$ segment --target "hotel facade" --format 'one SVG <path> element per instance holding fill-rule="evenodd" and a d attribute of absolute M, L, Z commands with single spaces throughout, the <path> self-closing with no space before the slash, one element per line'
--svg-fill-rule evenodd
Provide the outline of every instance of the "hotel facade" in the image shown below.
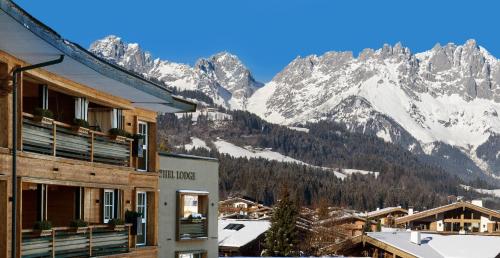
<path fill-rule="evenodd" d="M 216 226 L 217 202 L 217 173 L 209 175 L 215 180 L 210 189 L 210 198 L 206 187 L 178 190 L 199 190 L 185 192 L 162 188 L 160 178 L 161 159 L 157 150 L 157 113 L 195 112 L 196 105 L 174 96 L 165 87 L 96 57 L 81 47 L 63 38 L 10 1 L 0 0 L 0 257 L 161 257 L 205 257 L 208 249 L 203 241 L 217 241 L 217 230 L 206 220 L 212 209 Z M 163 205 L 179 216 L 177 200 L 184 196 L 196 196 L 197 202 L 207 206 L 194 211 L 187 224 L 202 221 L 206 228 L 196 245 L 171 255 L 160 251 L 169 234 L 177 236 L 168 241 L 179 244 L 183 237 L 179 232 L 184 228 L 180 219 L 163 221 Z M 179 158 L 173 164 L 167 164 L 171 169 L 193 161 Z M 182 173 L 181 177 L 188 181 L 191 173 Z M 198 250 L 194 254 L 188 250 Z"/>

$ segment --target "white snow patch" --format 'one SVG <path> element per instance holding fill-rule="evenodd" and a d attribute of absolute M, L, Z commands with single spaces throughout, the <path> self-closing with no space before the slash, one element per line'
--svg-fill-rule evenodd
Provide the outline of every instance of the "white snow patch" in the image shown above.
<path fill-rule="evenodd" d="M 208 150 L 210 150 L 210 149 L 204 140 L 201 139 L 196 137 L 190 137 L 191 141 L 191 143 L 184 145 L 184 148 L 189 151 L 190 151 L 196 148 L 200 148 Z"/>
<path fill-rule="evenodd" d="M 380 172 L 371 171 L 356 169 L 342 169 L 342 173 L 349 175 L 356 174 L 354 173 L 365 175 L 372 174 L 376 177 L 378 177 L 379 173 Z"/>

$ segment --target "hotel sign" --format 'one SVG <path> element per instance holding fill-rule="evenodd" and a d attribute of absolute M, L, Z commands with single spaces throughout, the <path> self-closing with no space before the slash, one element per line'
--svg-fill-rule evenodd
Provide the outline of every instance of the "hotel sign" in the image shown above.
<path fill-rule="evenodd" d="M 176 170 L 178 171 L 170 170 L 159 170 L 160 176 L 160 178 L 168 179 L 185 180 L 195 180 L 196 178 L 196 173 L 192 171 L 182 171 Z"/>

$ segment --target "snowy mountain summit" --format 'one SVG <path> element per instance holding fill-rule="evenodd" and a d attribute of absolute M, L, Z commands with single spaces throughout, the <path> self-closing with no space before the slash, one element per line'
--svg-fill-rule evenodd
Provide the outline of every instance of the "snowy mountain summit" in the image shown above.
<path fill-rule="evenodd" d="M 500 175 L 500 121 L 498 115 L 500 111 L 500 62 L 472 39 L 462 45 L 448 44 L 444 46 L 438 45 L 426 52 L 415 54 L 399 43 L 394 46 L 385 45 L 379 50 L 366 49 L 354 58 L 351 52 L 328 52 L 320 56 L 314 55 L 295 59 L 270 82 L 256 92 L 249 100 L 248 110 L 257 114 L 266 120 L 285 125 L 294 125 L 328 119 L 343 123 L 352 131 L 375 134 L 388 142 L 396 143 L 417 154 L 428 154 L 439 164 L 449 168 L 460 174 L 466 174 L 480 171 Z"/>
<path fill-rule="evenodd" d="M 204 93 L 213 99 L 216 104 L 232 109 L 245 109 L 247 104 L 247 100 L 262 84 L 254 79 L 251 73 L 238 58 L 238 57 L 227 52 L 222 52 L 207 58 L 199 59 L 193 67 L 185 64 L 181 64 L 153 58 L 151 54 L 141 49 L 139 45 L 135 43 L 125 43 L 121 38 L 112 35 L 106 37 L 91 44 L 90 51 L 105 59 L 150 78 L 154 78 L 163 82 L 170 87 L 175 87 L 181 90 L 198 90 Z"/>
<path fill-rule="evenodd" d="M 293 127 L 324 120 L 331 120 L 345 124 L 350 131 L 376 135 L 384 140 L 398 145 L 452 172 L 465 177 L 486 174 L 500 178 L 500 74 L 500 61 L 472 39 L 461 45 L 450 43 L 443 46 L 438 44 L 428 51 L 415 54 L 399 43 L 393 46 L 385 45 L 377 50 L 365 49 L 356 57 L 350 52 L 327 52 L 320 56 L 297 57 L 264 86 L 255 80 L 250 72 L 237 57 L 225 52 L 199 60 L 194 67 L 153 58 L 136 44 L 126 44 L 119 37 L 109 36 L 92 44 L 91 51 L 115 63 L 184 90 L 199 90 L 213 99 L 215 103 L 228 108 L 248 110 L 268 121 Z"/>

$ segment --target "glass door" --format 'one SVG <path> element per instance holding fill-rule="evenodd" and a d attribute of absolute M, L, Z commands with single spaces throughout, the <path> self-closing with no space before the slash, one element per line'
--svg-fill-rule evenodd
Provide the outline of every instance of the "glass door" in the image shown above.
<path fill-rule="evenodd" d="M 138 126 L 138 134 L 143 136 L 143 144 L 139 154 L 138 163 L 138 170 L 141 171 L 147 171 L 148 169 L 148 123 L 139 121 Z"/>
<path fill-rule="evenodd" d="M 137 192 L 137 204 L 136 211 L 141 214 L 141 221 L 142 225 L 141 228 L 141 232 L 138 232 L 137 237 L 137 245 L 146 245 L 146 238 L 147 218 L 147 196 L 146 192 Z"/>
<path fill-rule="evenodd" d="M 103 217 L 104 223 L 108 223 L 109 221 L 110 220 L 114 218 L 114 208 L 115 204 L 114 201 L 115 199 L 114 194 L 114 190 L 110 190 L 106 189 L 104 191 L 103 214 L 104 212 Z"/>

